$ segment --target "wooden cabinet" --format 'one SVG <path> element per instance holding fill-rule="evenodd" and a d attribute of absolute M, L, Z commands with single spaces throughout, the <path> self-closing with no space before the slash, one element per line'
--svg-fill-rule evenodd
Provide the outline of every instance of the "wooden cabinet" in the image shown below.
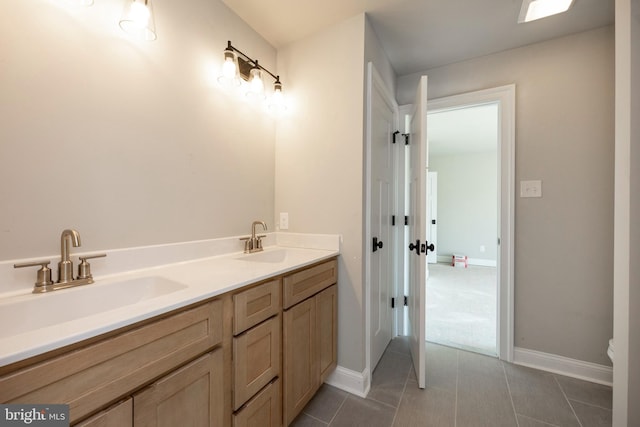
<path fill-rule="evenodd" d="M 234 410 L 239 409 L 246 401 L 263 388 L 267 384 L 280 375 L 281 365 L 281 320 L 280 314 L 256 326 L 233 339 L 234 366 Z"/>
<path fill-rule="evenodd" d="M 133 398 L 128 398 L 124 401 L 119 403 L 76 425 L 78 427 L 133 427 Z"/>
<path fill-rule="evenodd" d="M 180 368 L 157 381 L 133 396 L 133 418 L 135 427 L 216 426 L 223 426 L 223 368 L 222 349 L 217 349 Z"/>
<path fill-rule="evenodd" d="M 282 407 L 280 386 L 282 341 L 281 305 L 281 279 L 279 278 L 258 285 L 233 295 L 234 308 L 233 331 L 233 411 L 233 426 L 269 426 L 280 427 L 282 423 Z"/>
<path fill-rule="evenodd" d="M 316 304 L 317 332 L 318 352 L 318 367 L 320 374 L 320 383 L 324 382 L 337 365 L 337 285 L 333 285 L 318 294 L 315 298 Z"/>
<path fill-rule="evenodd" d="M 296 302 L 283 312 L 283 414 L 285 425 L 289 425 L 311 399 L 327 376 L 333 371 L 337 362 L 337 301 L 336 284 L 337 277 L 336 260 L 330 261 L 296 273 L 284 279 L 284 301 Z M 304 295 L 307 299 L 301 299 L 299 295 Z"/>
<path fill-rule="evenodd" d="M 316 334 L 316 306 L 314 298 L 310 298 L 296 305 L 284 312 L 283 342 L 284 346 L 283 352 L 284 388 L 283 410 L 285 425 L 289 424 L 311 399 L 319 387 L 319 376 L 317 370 L 317 364 L 316 349 L 317 345 Z"/>
<path fill-rule="evenodd" d="M 280 427 L 282 424 L 282 416 L 281 385 L 279 379 L 275 379 L 255 396 L 237 412 L 233 415 L 233 427 Z"/>
<path fill-rule="evenodd" d="M 224 294 L 201 303 L 172 312 L 0 369 L 0 403 L 64 403 L 70 406 L 70 425 L 85 427 L 165 427 L 184 426 L 211 427 L 278 427 L 289 424 L 315 394 L 321 384 L 336 366 L 337 318 L 337 261 L 333 259 Z"/>
<path fill-rule="evenodd" d="M 103 339 L 80 348 L 9 373 L 0 377 L 0 403 L 69 403 L 71 424 L 105 407 L 105 403 L 113 402 L 199 355 L 220 344 L 222 340 L 222 302 L 218 299 L 193 308 L 182 311 L 119 334 Z"/>
<path fill-rule="evenodd" d="M 281 312 L 281 279 L 275 279 L 251 288 L 233 295 L 234 308 L 233 329 L 233 334 L 236 335 Z"/>

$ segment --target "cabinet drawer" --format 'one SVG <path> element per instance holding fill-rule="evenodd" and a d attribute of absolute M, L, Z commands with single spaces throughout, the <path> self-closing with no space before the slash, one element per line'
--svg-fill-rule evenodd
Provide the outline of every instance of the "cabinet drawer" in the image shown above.
<path fill-rule="evenodd" d="M 222 341 L 222 304 L 219 299 L 176 314 L 70 352 L 5 375 L 0 378 L 0 403 L 69 403 L 71 423 L 101 408 L 105 403 L 113 401 L 211 348 Z"/>
<path fill-rule="evenodd" d="M 233 297 L 234 307 L 233 334 L 236 335 L 254 326 L 276 314 L 281 310 L 281 283 L 278 278 L 234 295 Z"/>
<path fill-rule="evenodd" d="M 337 260 L 334 259 L 298 272 L 285 277 L 284 279 L 283 292 L 284 308 L 287 309 L 292 306 L 315 294 L 329 286 L 337 282 Z"/>
<path fill-rule="evenodd" d="M 278 378 L 262 390 L 233 416 L 233 427 L 279 427 L 282 425 L 281 404 L 281 386 Z"/>
<path fill-rule="evenodd" d="M 236 410 L 274 378 L 280 375 L 281 359 L 281 316 L 277 315 L 242 334 L 233 338 L 234 382 L 234 396 L 233 409 Z"/>

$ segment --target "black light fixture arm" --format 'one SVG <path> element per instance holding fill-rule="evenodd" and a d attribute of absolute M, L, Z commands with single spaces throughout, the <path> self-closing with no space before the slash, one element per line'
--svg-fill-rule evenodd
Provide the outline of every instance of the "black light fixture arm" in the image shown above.
<path fill-rule="evenodd" d="M 228 41 L 228 44 L 226 50 L 230 50 L 235 52 L 243 56 L 248 62 L 252 63 L 256 67 L 266 72 L 274 79 L 275 79 L 276 83 L 280 83 L 279 76 L 276 75 L 258 63 L 258 60 L 255 60 L 250 57 L 249 56 L 232 45 L 231 41 Z"/>

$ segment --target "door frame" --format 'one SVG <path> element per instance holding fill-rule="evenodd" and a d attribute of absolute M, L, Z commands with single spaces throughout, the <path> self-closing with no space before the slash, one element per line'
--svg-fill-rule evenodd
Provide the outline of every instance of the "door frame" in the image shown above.
<path fill-rule="evenodd" d="M 499 178 L 498 205 L 498 236 L 499 241 L 498 260 L 499 269 L 497 273 L 498 279 L 497 347 L 498 358 L 509 362 L 513 362 L 514 344 L 514 247 L 515 177 L 515 94 L 516 88 L 515 84 L 498 87 L 429 100 L 428 107 L 428 112 L 440 111 L 450 109 L 457 109 L 462 107 L 497 102 L 499 107 L 498 174 Z"/>
<path fill-rule="evenodd" d="M 372 175 L 371 171 L 372 165 L 371 151 L 372 139 L 371 130 L 372 110 L 371 99 L 374 86 L 380 91 L 386 102 L 393 106 L 394 112 L 394 127 L 398 129 L 398 107 L 397 103 L 378 72 L 372 62 L 368 62 L 367 67 L 366 104 L 365 145 L 365 227 L 363 240 L 365 293 L 364 297 L 365 315 L 365 371 L 363 375 L 366 381 L 365 394 L 369 391 L 371 383 L 372 366 L 371 353 L 371 271 L 371 243 L 372 239 L 371 226 L 371 196 L 372 187 L 371 183 Z M 398 287 L 396 270 L 399 270 L 398 266 L 403 265 L 404 261 L 399 261 L 398 255 L 403 251 L 396 250 L 392 266 L 394 271 L 391 288 L 394 293 Z M 391 198 L 397 203 L 399 195 L 397 189 L 398 172 L 395 168 L 397 164 L 397 160 L 391 163 L 394 167 L 392 190 L 394 194 Z M 400 227 L 391 227 L 392 240 L 397 243 Z M 393 322 L 391 326 L 392 338 L 396 335 L 395 332 L 397 328 L 395 312 L 400 311 L 396 309 L 392 316 Z M 393 150 L 395 156 L 399 150 Z"/>

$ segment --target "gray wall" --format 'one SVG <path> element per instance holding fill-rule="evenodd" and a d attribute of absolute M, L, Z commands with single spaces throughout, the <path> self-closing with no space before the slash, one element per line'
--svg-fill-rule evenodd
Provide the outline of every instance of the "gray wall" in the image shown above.
<path fill-rule="evenodd" d="M 364 366 L 364 301 L 362 256 L 363 216 L 363 133 L 364 38 L 365 20 L 364 15 L 360 15 L 278 50 L 278 68 L 282 78 L 289 82 L 288 89 L 290 96 L 299 101 L 288 115 L 278 123 L 276 151 L 276 212 L 289 212 L 289 232 L 333 233 L 342 235 L 338 294 L 338 365 L 361 372 Z"/>
<path fill-rule="evenodd" d="M 497 152 L 476 152 L 442 155 L 430 155 L 429 164 L 429 171 L 438 172 L 437 207 L 438 256 L 448 256 L 449 262 L 452 254 L 463 254 L 470 258 L 496 262 L 497 257 Z M 485 246 L 485 252 L 480 252 L 480 246 Z"/>
<path fill-rule="evenodd" d="M 364 212 L 364 98 L 366 63 L 372 61 L 390 89 L 395 87 L 395 75 L 377 38 L 363 13 L 278 50 L 278 70 L 289 83 L 288 90 L 299 102 L 286 118 L 279 121 L 277 131 L 276 156 L 276 189 L 275 212 L 288 212 L 290 217 L 289 230 L 293 232 L 337 233 L 342 235 L 342 254 L 339 267 L 339 298 L 338 365 L 361 373 L 365 367 L 365 291 L 363 258 Z"/>
<path fill-rule="evenodd" d="M 612 336 L 613 210 L 614 98 L 614 39 L 612 26 L 425 71 L 429 76 L 429 97 L 434 98 L 516 83 L 516 180 L 542 179 L 544 197 L 537 199 L 516 198 L 515 215 L 515 346 L 601 364 L 611 364 L 606 354 L 608 339 Z M 417 83 L 417 74 L 398 78 L 397 95 L 400 103 L 410 103 Z"/>
<path fill-rule="evenodd" d="M 187 2 L 156 1 L 154 5 L 158 39 L 153 42 L 130 41 L 117 26 L 122 3 L 98 1 L 90 8 L 66 9 L 53 2 L 23 2 L 3 1 L 0 24 L 0 193 L 3 202 L 0 211 L 0 260 L 43 256 L 58 252 L 60 231 L 71 226 L 80 230 L 84 251 L 203 239 L 249 233 L 251 220 L 262 219 L 273 229 L 275 120 L 262 107 L 247 103 L 243 94 L 225 92 L 216 81 L 222 62 L 222 53 L 228 39 L 269 68 L 275 68 L 276 51 L 219 1 L 194 0 Z"/>

